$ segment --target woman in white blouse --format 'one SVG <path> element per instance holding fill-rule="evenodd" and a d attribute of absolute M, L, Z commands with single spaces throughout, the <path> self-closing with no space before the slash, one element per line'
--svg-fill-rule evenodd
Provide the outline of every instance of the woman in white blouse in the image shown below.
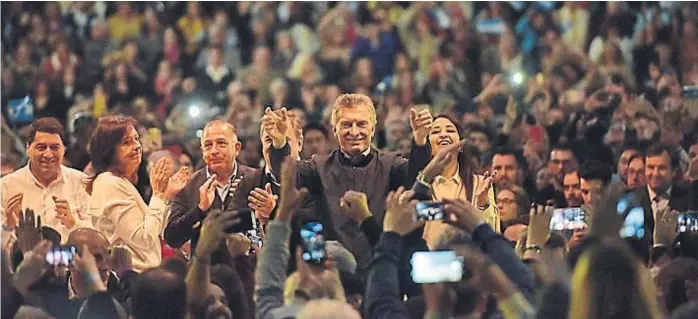
<path fill-rule="evenodd" d="M 90 141 L 90 154 L 95 172 L 86 189 L 91 194 L 89 213 L 92 217 L 95 228 L 103 233 L 109 240 L 112 245 L 123 245 L 132 253 L 134 271 L 140 272 L 148 268 L 159 266 L 161 262 L 161 247 L 159 237 L 163 229 L 170 200 L 183 189 L 189 178 L 189 169 L 183 168 L 173 175 L 172 163 L 166 158 L 160 160 L 151 171 L 149 178 L 154 193 L 149 204 L 146 204 L 134 185 L 138 182 L 137 172 L 142 160 L 142 149 L 134 119 L 117 116 L 100 118 Z"/>
<path fill-rule="evenodd" d="M 482 212 L 484 219 L 496 232 L 500 232 L 500 217 L 495 203 L 492 185 L 492 177 L 487 172 L 483 175 L 477 175 L 472 159 L 464 147 L 445 167 L 441 175 L 437 176 L 431 183 L 432 189 L 432 199 L 437 202 L 446 199 L 460 199 L 471 202 L 473 206 Z M 429 139 L 433 155 L 459 141 L 465 136 L 463 131 L 458 123 L 445 115 L 440 115 L 435 117 Z M 434 249 L 438 242 L 440 236 L 448 225 L 440 221 L 430 221 L 425 224 L 424 238 L 430 249 Z"/>

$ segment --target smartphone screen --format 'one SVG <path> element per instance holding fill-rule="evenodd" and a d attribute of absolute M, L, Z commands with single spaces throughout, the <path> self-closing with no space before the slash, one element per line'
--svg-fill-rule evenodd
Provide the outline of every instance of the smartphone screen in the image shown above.
<path fill-rule="evenodd" d="M 416 208 L 416 219 L 419 221 L 427 221 L 442 220 L 444 216 L 444 204 L 441 202 L 426 201 L 422 201 L 417 203 Z"/>
<path fill-rule="evenodd" d="M 46 259 L 47 263 L 55 266 L 62 265 L 68 266 L 68 265 L 72 264 L 74 257 L 76 253 L 76 247 L 72 246 L 64 246 L 60 247 L 53 248 L 46 253 Z"/>
<path fill-rule="evenodd" d="M 624 220 L 623 224 L 619 232 L 620 237 L 625 238 L 629 238 L 640 239 L 645 236 L 644 221 L 644 209 L 641 207 L 635 207 L 630 209 Z"/>
<path fill-rule="evenodd" d="M 461 280 L 464 272 L 464 263 L 462 257 L 457 256 L 454 251 L 420 251 L 412 253 L 411 262 L 412 268 L 411 277 L 415 283 L 428 283 L 451 282 L 457 282 Z"/>
<path fill-rule="evenodd" d="M 683 213 L 678 216 L 677 225 L 677 230 L 679 233 L 688 232 L 698 232 L 698 212 L 689 212 Z"/>
<path fill-rule="evenodd" d="M 553 213 L 550 224 L 550 229 L 558 231 L 579 229 L 587 227 L 587 224 L 585 220 L 585 211 L 581 208 L 558 208 L 553 211 Z"/>
<path fill-rule="evenodd" d="M 300 234 L 303 252 L 302 253 L 302 257 L 304 261 L 318 264 L 324 261 L 327 257 L 325 249 L 324 228 L 322 223 L 313 221 L 303 224 L 300 230 Z"/>

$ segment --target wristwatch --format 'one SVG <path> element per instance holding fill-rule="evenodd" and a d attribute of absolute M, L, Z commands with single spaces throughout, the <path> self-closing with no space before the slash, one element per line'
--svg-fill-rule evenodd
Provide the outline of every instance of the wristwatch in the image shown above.
<path fill-rule="evenodd" d="M 543 249 L 538 245 L 529 245 L 531 246 L 526 246 L 524 251 L 527 252 L 525 251 L 533 250 L 537 253 L 541 253 Z"/>

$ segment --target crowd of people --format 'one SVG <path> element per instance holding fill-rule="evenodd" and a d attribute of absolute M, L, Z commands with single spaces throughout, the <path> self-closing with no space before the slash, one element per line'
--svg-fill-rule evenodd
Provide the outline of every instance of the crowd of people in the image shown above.
<path fill-rule="evenodd" d="M 2 150 L 0 180 L 2 203 L 2 318 L 308 318 L 695 318 L 698 309 L 698 4 L 687 2 L 316 2 L 65 2 L 2 2 Z"/>

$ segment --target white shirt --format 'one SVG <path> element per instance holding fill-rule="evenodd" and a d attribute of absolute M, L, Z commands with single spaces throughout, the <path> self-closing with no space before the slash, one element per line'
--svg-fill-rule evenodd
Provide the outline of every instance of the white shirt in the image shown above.
<path fill-rule="evenodd" d="M 234 165 L 234 169 L 232 174 L 228 179 L 228 183 L 224 185 L 220 185 L 220 183 L 217 187 L 217 192 L 223 203 L 226 199 L 228 194 L 229 194 L 230 188 L 233 182 L 237 175 L 238 169 L 238 165 L 235 161 Z M 208 180 L 212 175 L 207 166 L 206 170 L 206 174 Z"/>
<path fill-rule="evenodd" d="M 132 255 L 134 272 L 141 272 L 148 268 L 155 267 L 161 264 L 161 247 L 159 235 L 162 231 L 168 210 L 168 203 L 156 196 L 152 196 L 149 205 L 145 203 L 135 186 L 129 180 L 116 176 L 108 171 L 99 175 L 94 182 L 92 195 L 90 199 L 89 213 L 93 220 L 95 228 L 104 234 L 112 245 L 123 245 Z"/>
<path fill-rule="evenodd" d="M 65 244 L 71 231 L 78 228 L 93 228 L 87 209 L 89 198 L 85 188 L 87 175 L 80 171 L 62 165 L 57 178 L 47 187 L 38 181 L 27 165 L 14 172 L 0 179 L 2 199 L 2 221 L 4 222 L 9 199 L 18 193 L 23 193 L 22 208 L 23 213 L 26 209 L 32 209 L 36 215 L 41 217 L 42 226 L 47 226 L 56 230 L 61 236 L 61 242 Z M 76 223 L 70 230 L 57 219 L 56 207 L 53 196 L 67 201 Z M 10 232 L 3 231 L 3 240 L 7 241 L 14 235 L 14 231 Z"/>
<path fill-rule="evenodd" d="M 657 212 L 662 210 L 666 208 L 669 204 L 670 194 L 671 194 L 672 186 L 663 194 L 666 195 L 662 197 L 657 201 L 655 201 L 655 197 L 657 196 L 656 192 L 651 189 L 648 184 L 647 187 L 650 201 L 650 205 L 653 213 L 654 220 L 657 220 Z"/>

